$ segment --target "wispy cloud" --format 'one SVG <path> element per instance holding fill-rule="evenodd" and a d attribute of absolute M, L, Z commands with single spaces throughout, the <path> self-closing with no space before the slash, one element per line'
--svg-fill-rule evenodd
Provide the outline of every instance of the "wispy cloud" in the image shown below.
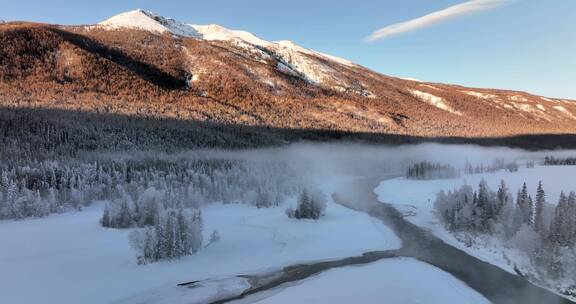
<path fill-rule="evenodd" d="M 437 11 L 431 13 L 421 17 L 407 21 L 390 25 L 382 28 L 374 32 L 364 39 L 367 42 L 372 42 L 388 38 L 397 35 L 427 27 L 439 22 L 474 12 L 494 8 L 499 6 L 509 1 L 510 0 L 472 0 L 470 1 L 459 4 Z"/>

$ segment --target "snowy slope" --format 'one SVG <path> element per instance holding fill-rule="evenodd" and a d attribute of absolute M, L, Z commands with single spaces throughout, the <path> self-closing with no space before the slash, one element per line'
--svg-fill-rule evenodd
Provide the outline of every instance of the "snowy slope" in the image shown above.
<path fill-rule="evenodd" d="M 238 39 L 247 42 L 256 46 L 260 46 L 265 48 L 270 46 L 272 43 L 262 39 L 249 32 L 238 30 L 231 30 L 216 24 L 211 24 L 209 25 L 189 25 L 201 34 L 201 38 L 205 40 L 215 40 L 226 41 Z"/>
<path fill-rule="evenodd" d="M 411 93 L 416 97 L 422 101 L 438 108 L 445 111 L 458 115 L 462 115 L 460 112 L 456 111 L 449 105 L 446 102 L 443 98 L 424 92 L 416 90 L 412 90 Z"/>
<path fill-rule="evenodd" d="M 490 303 L 486 298 L 446 272 L 408 257 L 384 260 L 363 266 L 341 268 L 328 271 L 284 290 L 279 290 L 265 294 L 260 294 L 239 303 L 248 303 L 252 302 L 262 304 L 320 303 L 341 304 L 355 303 L 370 304 L 387 303 L 391 304 L 412 303 L 442 304 L 449 303 Z"/>
<path fill-rule="evenodd" d="M 148 11 L 138 9 L 114 16 L 100 23 L 98 25 L 108 30 L 109 29 L 130 28 L 142 30 L 159 33 L 166 33 L 166 32 L 181 36 L 195 38 L 200 38 L 201 36 L 193 27 L 173 19 L 160 16 Z"/>
<path fill-rule="evenodd" d="M 130 28 L 159 33 L 169 33 L 179 36 L 214 41 L 229 41 L 247 50 L 251 53 L 260 53 L 263 48 L 267 53 L 274 55 L 294 72 L 287 73 L 300 75 L 311 83 L 322 84 L 330 81 L 343 88 L 350 86 L 346 81 L 336 76 L 338 72 L 321 61 L 325 60 L 347 67 L 355 66 L 350 61 L 304 48 L 291 41 L 277 41 L 273 42 L 264 40 L 249 32 L 238 30 L 231 30 L 216 24 L 204 25 L 186 24 L 173 19 L 160 16 L 152 12 L 138 9 L 114 16 L 98 24 L 101 28 L 108 29 Z M 267 54 L 261 54 L 263 58 Z"/>
<path fill-rule="evenodd" d="M 231 30 L 216 24 L 209 25 L 189 25 L 202 35 L 202 39 L 207 40 L 213 40 L 228 41 L 238 39 L 260 47 L 267 48 L 274 50 L 280 50 L 282 49 L 294 52 L 293 55 L 298 55 L 298 53 L 316 56 L 339 63 L 340 64 L 348 66 L 353 66 L 353 63 L 345 59 L 304 48 L 289 40 L 273 41 L 273 42 L 264 40 L 249 32 L 238 30 Z"/>

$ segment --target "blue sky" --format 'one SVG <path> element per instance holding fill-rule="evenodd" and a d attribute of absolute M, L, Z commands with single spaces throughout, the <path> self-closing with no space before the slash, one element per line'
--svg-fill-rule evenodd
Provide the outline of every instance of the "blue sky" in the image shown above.
<path fill-rule="evenodd" d="M 439 82 L 453 83 L 476 87 L 490 87 L 522 90 L 552 97 L 576 98 L 576 0 L 474 0 L 503 3 L 490 8 L 466 14 L 374 42 L 366 42 L 365 38 L 378 29 L 417 18 L 470 0 L 405 0 L 351 1 L 301 0 L 279 1 L 247 0 L 159 1 L 103 0 L 97 1 L 47 0 L 0 0 L 0 20 L 29 20 L 65 24 L 92 24 L 121 12 L 137 8 L 149 9 L 162 15 L 197 24 L 216 23 L 230 28 L 248 30 L 268 40 L 292 40 L 306 47 L 343 57 L 385 74 Z"/>

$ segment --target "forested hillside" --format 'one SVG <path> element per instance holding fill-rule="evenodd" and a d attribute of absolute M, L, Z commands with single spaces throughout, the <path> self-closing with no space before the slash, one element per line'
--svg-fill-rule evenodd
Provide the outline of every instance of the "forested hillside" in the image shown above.
<path fill-rule="evenodd" d="M 160 33 L 136 27 L 66 26 L 26 23 L 4 23 L 0 27 L 0 70 L 0 105 L 21 108 L 47 108 L 101 114 L 119 114 L 142 119 L 170 119 L 220 125 L 242 125 L 266 128 L 380 134 L 423 137 L 499 137 L 526 134 L 572 134 L 576 127 L 576 103 L 568 100 L 546 98 L 521 92 L 467 88 L 451 85 L 413 81 L 386 76 L 348 62 L 303 48 L 288 42 L 262 42 L 259 38 L 218 27 L 197 27 L 203 36 L 185 36 L 166 32 Z M 200 147 L 220 139 L 209 129 L 201 128 L 208 143 L 199 142 Z"/>

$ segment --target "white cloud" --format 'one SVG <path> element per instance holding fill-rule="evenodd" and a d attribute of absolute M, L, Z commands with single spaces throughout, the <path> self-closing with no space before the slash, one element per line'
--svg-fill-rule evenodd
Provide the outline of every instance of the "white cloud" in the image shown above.
<path fill-rule="evenodd" d="M 497 7 L 509 1 L 510 0 L 472 0 L 470 1 L 459 4 L 437 11 L 431 13 L 421 17 L 407 21 L 390 25 L 382 28 L 374 32 L 364 40 L 368 42 L 372 42 L 388 38 L 397 35 L 427 27 L 439 22 L 474 12 L 493 8 Z"/>

